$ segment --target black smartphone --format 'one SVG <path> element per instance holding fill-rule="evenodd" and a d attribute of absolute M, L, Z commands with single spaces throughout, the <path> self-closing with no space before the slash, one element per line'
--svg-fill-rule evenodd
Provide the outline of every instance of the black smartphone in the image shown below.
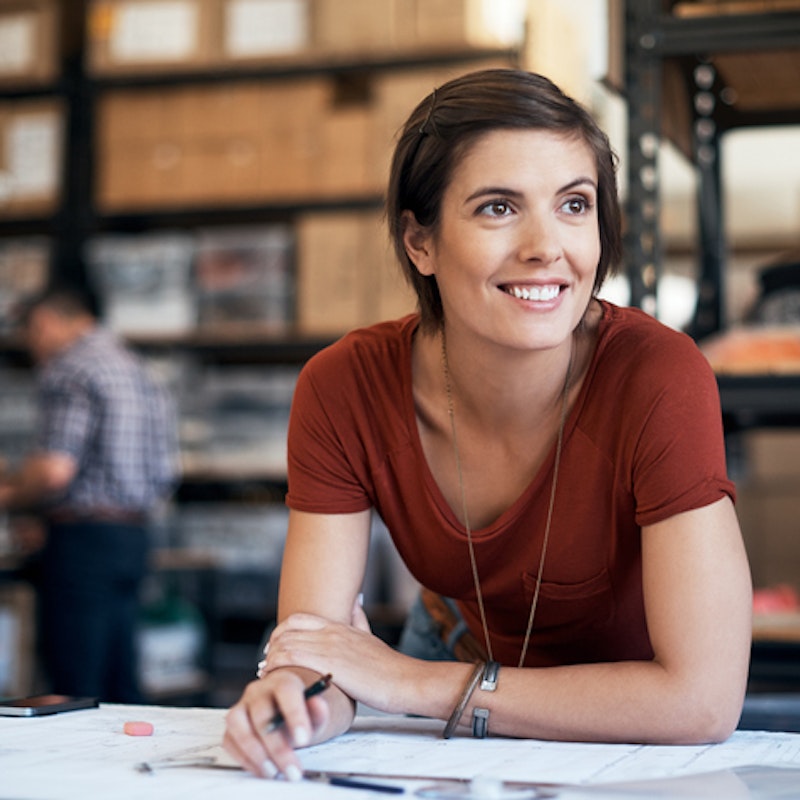
<path fill-rule="evenodd" d="M 49 715 L 74 710 L 99 707 L 97 698 L 79 697 L 56 694 L 44 694 L 41 695 L 10 699 L 0 701 L 0 716 L 18 716 L 27 717 Z"/>

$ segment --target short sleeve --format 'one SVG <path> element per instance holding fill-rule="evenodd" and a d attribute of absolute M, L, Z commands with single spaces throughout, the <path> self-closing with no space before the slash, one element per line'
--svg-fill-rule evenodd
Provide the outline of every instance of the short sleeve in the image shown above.
<path fill-rule="evenodd" d="M 93 410 L 90 393 L 85 385 L 79 381 L 66 382 L 54 380 L 41 382 L 40 389 L 39 430 L 37 440 L 39 449 L 46 452 L 65 453 L 80 461 L 90 438 L 94 423 Z"/>
<path fill-rule="evenodd" d="M 639 383 L 650 395 L 648 409 L 634 448 L 632 481 L 636 505 L 636 523 L 641 526 L 658 522 L 680 513 L 707 505 L 727 495 L 735 500 L 735 486 L 727 477 L 724 441 L 718 386 L 709 364 L 688 336 L 674 340 L 659 358 L 651 358 L 642 372 Z"/>
<path fill-rule="evenodd" d="M 311 360 L 300 373 L 293 397 L 288 430 L 288 490 L 286 501 L 290 508 L 315 513 L 352 513 L 370 508 L 371 503 L 355 462 L 361 460 L 354 416 L 359 413 L 357 404 L 349 401 L 354 391 L 349 384 L 349 370 L 341 369 L 332 353 L 322 353 Z"/>

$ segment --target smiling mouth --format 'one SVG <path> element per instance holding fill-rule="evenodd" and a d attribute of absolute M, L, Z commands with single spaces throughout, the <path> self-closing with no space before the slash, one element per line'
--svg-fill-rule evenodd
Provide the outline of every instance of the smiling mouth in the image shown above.
<path fill-rule="evenodd" d="M 558 297 L 563 287 L 559 284 L 550 284 L 548 285 L 522 286 L 508 285 L 501 287 L 504 292 L 518 299 L 536 301 L 551 301 Z"/>

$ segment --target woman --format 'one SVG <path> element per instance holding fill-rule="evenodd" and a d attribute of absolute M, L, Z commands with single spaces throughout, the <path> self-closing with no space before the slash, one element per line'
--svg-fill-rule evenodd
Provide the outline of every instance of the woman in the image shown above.
<path fill-rule="evenodd" d="M 388 218 L 396 249 L 419 299 L 420 314 L 352 333 L 308 363 L 297 386 L 289 432 L 289 527 L 281 580 L 279 618 L 259 678 L 228 713 L 225 747 L 256 774 L 301 777 L 296 748 L 325 740 L 349 728 L 357 700 L 382 711 L 440 718 L 452 732 L 570 740 L 690 743 L 724 740 L 737 725 L 747 678 L 751 596 L 749 574 L 726 472 L 718 396 L 713 375 L 692 341 L 640 312 L 597 300 L 596 293 L 620 253 L 620 226 L 613 157 L 607 139 L 587 113 L 543 77 L 521 71 L 497 70 L 468 74 L 437 89 L 412 112 L 396 147 L 389 188 Z M 355 600 L 364 575 L 371 509 L 380 514 L 411 571 L 426 589 L 398 652 L 372 636 Z M 330 671 L 335 686 L 305 702 L 303 688 Z M 265 726 L 278 710 L 287 724 L 268 733 Z M 453 633 L 464 620 L 469 633 L 455 642 Z"/>

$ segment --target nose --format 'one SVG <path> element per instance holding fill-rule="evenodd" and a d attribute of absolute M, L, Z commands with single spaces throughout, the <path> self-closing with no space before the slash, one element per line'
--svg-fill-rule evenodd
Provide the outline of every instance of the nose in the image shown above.
<path fill-rule="evenodd" d="M 540 264 L 550 264 L 557 260 L 562 252 L 562 247 L 559 227 L 556 220 L 550 215 L 544 212 L 528 214 L 520 228 L 520 235 L 518 247 L 519 256 L 522 261 Z"/>

